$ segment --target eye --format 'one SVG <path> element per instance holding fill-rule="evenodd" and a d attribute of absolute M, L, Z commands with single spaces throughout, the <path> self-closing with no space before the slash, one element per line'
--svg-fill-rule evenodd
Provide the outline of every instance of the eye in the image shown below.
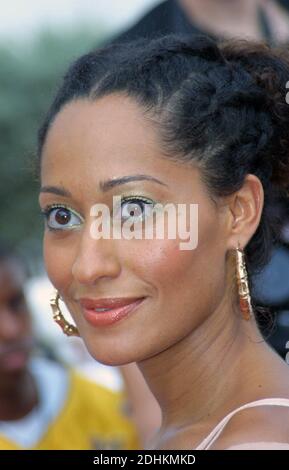
<path fill-rule="evenodd" d="M 130 197 L 128 198 L 123 198 L 121 204 L 121 219 L 124 220 L 131 218 L 137 221 L 143 220 L 151 215 L 154 205 L 153 201 L 145 198 L 135 197 Z"/>
<path fill-rule="evenodd" d="M 73 228 L 78 227 L 83 223 L 82 217 L 69 207 L 63 206 L 49 206 L 41 212 L 44 216 L 46 220 L 47 227 L 51 230 L 68 230 Z"/>

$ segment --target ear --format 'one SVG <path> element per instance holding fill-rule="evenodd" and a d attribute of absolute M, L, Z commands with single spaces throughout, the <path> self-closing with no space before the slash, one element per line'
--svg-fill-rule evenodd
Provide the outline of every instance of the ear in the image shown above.
<path fill-rule="evenodd" d="M 252 174 L 248 174 L 241 189 L 234 193 L 234 195 L 230 196 L 228 203 L 228 217 L 227 221 L 228 237 L 228 249 L 235 249 L 239 244 L 241 248 L 244 248 L 248 243 L 256 231 L 260 222 L 264 203 L 264 192 L 262 184 L 258 177 Z"/>

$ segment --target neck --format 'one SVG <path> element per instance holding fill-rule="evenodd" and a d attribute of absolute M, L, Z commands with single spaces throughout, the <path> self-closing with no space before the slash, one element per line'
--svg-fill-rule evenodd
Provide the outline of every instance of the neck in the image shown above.
<path fill-rule="evenodd" d="M 249 322 L 237 317 L 236 313 L 225 309 L 224 305 L 220 305 L 217 311 L 210 315 L 207 320 L 187 337 L 158 355 L 141 362 L 138 366 L 160 406 L 162 413 L 162 424 L 157 439 L 162 441 L 176 433 L 197 425 L 200 430 L 202 425 L 215 422 L 223 417 L 224 410 L 229 410 L 260 393 L 259 385 L 263 375 L 260 371 L 260 380 L 256 380 L 256 370 L 252 362 L 257 361 L 257 367 L 264 362 L 264 350 L 268 349 L 253 319 Z"/>
<path fill-rule="evenodd" d="M 184 10 L 191 21 L 209 33 L 223 37 L 249 37 L 252 39 L 260 39 L 260 34 L 258 22 L 258 8 L 265 0 L 178 0 L 181 6 Z"/>
<path fill-rule="evenodd" d="M 8 421 L 11 420 L 20 419 L 31 411 L 36 405 L 38 401 L 36 386 L 33 378 L 29 371 L 26 369 L 12 376 L 6 377 L 1 379 L 0 394 L 0 420 Z"/>

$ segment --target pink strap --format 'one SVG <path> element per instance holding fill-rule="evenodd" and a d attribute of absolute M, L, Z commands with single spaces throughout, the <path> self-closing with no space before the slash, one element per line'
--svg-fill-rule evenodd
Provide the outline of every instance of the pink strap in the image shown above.
<path fill-rule="evenodd" d="M 233 415 L 234 415 L 238 412 L 244 409 L 253 407 L 258 406 L 268 405 L 281 406 L 289 406 L 289 399 L 281 398 L 265 398 L 267 399 L 262 399 L 245 404 L 237 408 L 225 416 L 216 426 L 210 433 L 207 437 L 204 438 L 201 442 L 196 448 L 195 450 L 201 450 L 201 449 L 205 450 L 209 448 L 215 441 L 219 436 Z"/>

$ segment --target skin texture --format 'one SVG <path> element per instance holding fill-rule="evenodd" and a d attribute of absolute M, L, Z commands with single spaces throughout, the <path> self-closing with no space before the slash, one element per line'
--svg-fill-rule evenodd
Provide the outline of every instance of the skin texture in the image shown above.
<path fill-rule="evenodd" d="M 37 395 L 34 381 L 27 368 L 28 361 L 33 343 L 30 317 L 24 297 L 23 288 L 25 277 L 22 268 L 15 259 L 10 258 L 5 260 L 0 261 L 0 420 L 7 420 L 17 419 L 26 415 L 37 403 Z"/>
<path fill-rule="evenodd" d="M 77 215 L 77 227 L 53 232 L 46 227 L 44 238 L 44 256 L 48 275 L 67 305 L 89 351 L 94 358 L 104 364 L 116 366 L 136 362 L 162 410 L 162 425 L 152 440 L 151 448 L 193 448 L 225 414 L 238 405 L 262 397 L 278 395 L 288 397 L 288 367 L 264 342 L 253 319 L 248 322 L 242 319 L 238 309 L 234 276 L 234 247 L 246 245 L 258 227 L 263 207 L 263 190 L 259 178 L 249 174 L 242 188 L 235 194 L 215 201 L 210 197 L 197 167 L 172 162 L 164 158 L 159 137 L 149 118 L 132 99 L 118 94 L 113 94 L 93 102 L 81 98 L 66 105 L 56 117 L 48 133 L 42 156 L 41 187 L 53 186 L 70 192 L 70 196 L 63 196 L 41 191 L 39 200 L 42 210 L 52 204 L 69 206 Z M 195 250 L 180 251 L 178 238 L 158 240 L 93 239 L 90 234 L 90 209 L 96 202 L 107 204 L 111 209 L 113 195 L 139 195 L 163 204 L 168 203 L 199 204 L 198 233 L 198 244 Z M 132 315 L 110 326 L 92 327 L 83 316 L 79 298 L 128 297 L 146 296 L 145 300 Z M 98 186 L 101 181 L 139 173 L 149 175 L 162 181 L 162 185 L 149 181 L 134 181 L 103 193 Z"/>
<path fill-rule="evenodd" d="M 126 389 L 131 409 L 131 415 L 134 421 L 141 439 L 142 446 L 146 447 L 161 425 L 161 411 L 158 403 L 155 399 L 147 385 L 147 384 L 143 376 L 136 363 L 135 362 L 119 367 Z"/>

